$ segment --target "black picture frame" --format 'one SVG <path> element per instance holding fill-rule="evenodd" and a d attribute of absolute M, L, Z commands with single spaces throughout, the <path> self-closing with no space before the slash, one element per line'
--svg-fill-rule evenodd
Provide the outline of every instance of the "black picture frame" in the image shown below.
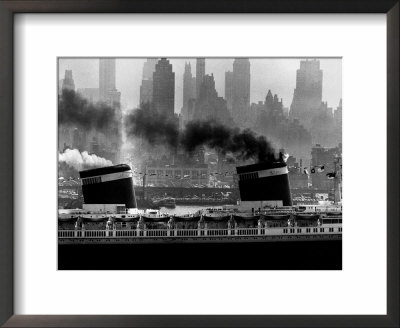
<path fill-rule="evenodd" d="M 155 327 L 163 326 L 182 327 L 329 327 L 399 327 L 399 137 L 399 0 L 272 0 L 268 1 L 252 0 L 211 0 L 195 1 L 173 0 L 94 0 L 90 1 L 56 0 L 0 0 L 0 7 L 0 147 L 1 151 L 0 164 L 0 323 L 7 327 Z M 387 17 L 387 315 L 345 316 L 336 315 L 318 316 L 299 315 L 291 316 L 270 315 L 266 316 L 179 316 L 175 315 L 129 316 L 45 315 L 14 315 L 13 296 L 14 278 L 13 263 L 13 211 L 14 205 L 13 170 L 13 116 L 13 18 L 15 13 L 385 13 Z"/>

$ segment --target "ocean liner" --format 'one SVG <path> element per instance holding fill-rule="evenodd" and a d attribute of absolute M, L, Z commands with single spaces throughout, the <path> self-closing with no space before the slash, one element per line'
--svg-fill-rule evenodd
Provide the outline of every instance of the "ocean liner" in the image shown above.
<path fill-rule="evenodd" d="M 321 240 L 340 240 L 342 236 L 342 209 L 340 204 L 316 205 L 292 205 L 287 165 L 283 162 L 268 162 L 236 167 L 240 195 L 240 204 L 211 208 L 184 215 L 169 215 L 153 209 L 142 211 L 137 208 L 131 168 L 124 164 L 82 171 L 80 173 L 84 202 L 83 209 L 59 210 L 58 221 L 58 244 L 135 244 L 158 243 L 233 243 L 302 241 Z"/>

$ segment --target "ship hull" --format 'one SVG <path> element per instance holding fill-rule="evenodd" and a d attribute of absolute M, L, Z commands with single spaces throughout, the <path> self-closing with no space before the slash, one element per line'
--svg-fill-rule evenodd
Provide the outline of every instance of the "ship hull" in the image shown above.
<path fill-rule="evenodd" d="M 238 243 L 189 243 L 185 244 L 173 243 L 145 244 L 58 244 L 58 269 L 63 270 L 177 270 L 320 270 L 342 270 L 342 240 L 313 240 L 311 241 L 264 242 Z M 268 260 L 259 260 L 264 258 L 268 253 Z M 165 254 L 171 254 L 177 256 L 165 256 Z M 246 255 L 238 258 L 238 254 Z"/>

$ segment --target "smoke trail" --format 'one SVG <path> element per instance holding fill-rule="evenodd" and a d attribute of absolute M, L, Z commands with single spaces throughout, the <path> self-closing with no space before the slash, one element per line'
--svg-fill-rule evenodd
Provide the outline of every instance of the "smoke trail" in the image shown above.
<path fill-rule="evenodd" d="M 63 162 L 78 171 L 85 169 L 92 168 L 110 166 L 114 164 L 111 161 L 93 154 L 91 156 L 87 151 L 81 152 L 76 149 L 66 149 L 64 153 L 59 153 L 59 162 Z"/>
<path fill-rule="evenodd" d="M 272 161 L 276 160 L 275 155 L 275 150 L 264 136 L 258 136 L 249 129 L 243 130 L 236 128 L 230 128 L 213 121 L 199 121 L 189 122 L 183 131 L 179 131 L 177 122 L 172 121 L 161 115 L 150 110 L 137 109 L 128 114 L 125 118 L 125 128 L 128 136 L 142 137 L 153 145 L 165 145 L 171 147 L 172 149 L 183 148 L 187 153 L 191 153 L 201 146 L 206 146 L 225 154 L 233 156 L 237 160 L 243 160 L 254 159 L 259 162 Z"/>
<path fill-rule="evenodd" d="M 143 104 L 144 108 L 135 110 L 128 113 L 125 117 L 125 129 L 128 136 L 134 136 L 143 138 L 153 145 L 166 145 L 175 148 L 178 146 L 179 140 L 179 132 L 177 123 L 151 109 L 149 104 Z"/>
<path fill-rule="evenodd" d="M 237 128 L 230 128 L 218 123 L 210 121 L 196 121 L 189 122 L 180 137 L 180 143 L 187 152 L 192 152 L 200 146 L 204 145 L 210 148 L 215 149 L 223 154 L 232 154 L 235 159 L 242 160 L 255 159 L 259 162 L 271 161 L 275 161 L 275 153 L 274 149 L 265 137 L 257 135 L 249 129 L 241 130 Z"/>
<path fill-rule="evenodd" d="M 63 89 L 59 99 L 58 115 L 59 125 L 67 125 L 78 126 L 88 130 L 94 128 L 100 132 L 104 132 L 108 129 L 117 129 L 117 122 L 115 109 L 103 103 L 97 103 L 95 104 L 88 101 L 72 90 Z"/>

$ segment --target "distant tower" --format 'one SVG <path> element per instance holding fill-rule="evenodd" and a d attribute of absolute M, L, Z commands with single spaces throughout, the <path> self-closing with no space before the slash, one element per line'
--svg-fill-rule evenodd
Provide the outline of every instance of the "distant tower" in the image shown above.
<path fill-rule="evenodd" d="M 196 87 L 195 82 L 196 80 L 192 77 L 191 68 L 191 64 L 189 63 L 185 63 L 185 69 L 183 77 L 183 100 L 182 115 L 183 123 L 185 123 L 190 120 L 189 113 L 189 104 L 190 100 L 195 98 L 196 89 L 194 88 Z"/>
<path fill-rule="evenodd" d="M 100 58 L 99 61 L 99 93 L 100 101 L 105 102 L 110 102 L 110 98 L 109 91 L 116 91 L 116 62 L 115 58 Z"/>
<path fill-rule="evenodd" d="M 144 64 L 143 68 L 142 79 L 142 83 L 140 87 L 140 104 L 146 103 L 150 103 L 152 101 L 153 95 L 153 74 L 155 70 L 155 67 L 157 63 L 157 59 L 153 58 L 149 58 Z"/>
<path fill-rule="evenodd" d="M 157 63 L 157 58 L 148 58 L 144 64 L 143 66 L 142 77 L 143 80 L 152 80 L 153 78 L 153 74 L 155 70 L 155 67 Z"/>
<path fill-rule="evenodd" d="M 338 128 L 342 129 L 342 99 L 340 99 L 339 104 L 337 108 L 334 113 L 334 116 L 335 122 Z"/>
<path fill-rule="evenodd" d="M 65 75 L 63 80 L 62 81 L 62 89 L 71 90 L 75 90 L 75 86 L 73 78 L 72 70 L 65 70 Z"/>
<path fill-rule="evenodd" d="M 248 58 L 238 58 L 234 60 L 233 67 L 233 92 L 232 111 L 234 120 L 239 124 L 250 105 L 250 62 Z"/>
<path fill-rule="evenodd" d="M 228 112 L 226 101 L 221 97 L 219 97 L 217 92 L 215 88 L 215 81 L 213 75 L 204 75 L 203 82 L 200 91 L 199 97 L 200 98 L 196 99 L 194 115 L 193 115 L 195 120 L 204 120 L 202 121 L 210 120 L 217 121 L 224 124 L 231 126 L 233 123 L 229 111 Z"/>
<path fill-rule="evenodd" d="M 267 110 L 271 111 L 274 103 L 274 98 L 272 94 L 271 90 L 268 90 L 267 97 L 266 95 L 265 105 Z"/>
<path fill-rule="evenodd" d="M 205 74 L 205 58 L 197 58 L 196 63 L 196 99 L 199 97 L 200 93 L 201 84 L 202 84 Z"/>
<path fill-rule="evenodd" d="M 164 115 L 168 118 L 172 119 L 174 116 L 174 104 L 175 82 L 175 74 L 172 70 L 172 66 L 167 59 L 163 58 L 156 63 L 155 71 L 153 74 L 153 108 L 159 113 Z"/>
<path fill-rule="evenodd" d="M 225 99 L 227 103 L 228 110 L 231 112 L 232 112 L 233 94 L 233 74 L 231 71 L 227 71 L 226 73 L 225 71 Z"/>
<path fill-rule="evenodd" d="M 296 79 L 296 87 L 294 91 L 293 100 L 290 109 L 290 118 L 297 119 L 305 125 L 305 127 L 310 128 L 312 118 L 317 114 L 321 106 L 322 98 L 322 92 L 323 72 L 320 68 L 320 60 L 302 60 L 300 63 L 300 69 L 297 70 Z"/>
<path fill-rule="evenodd" d="M 338 106 L 334 113 L 334 118 L 336 127 L 337 135 L 337 139 L 340 144 L 342 141 L 342 100 L 341 98 Z"/>

